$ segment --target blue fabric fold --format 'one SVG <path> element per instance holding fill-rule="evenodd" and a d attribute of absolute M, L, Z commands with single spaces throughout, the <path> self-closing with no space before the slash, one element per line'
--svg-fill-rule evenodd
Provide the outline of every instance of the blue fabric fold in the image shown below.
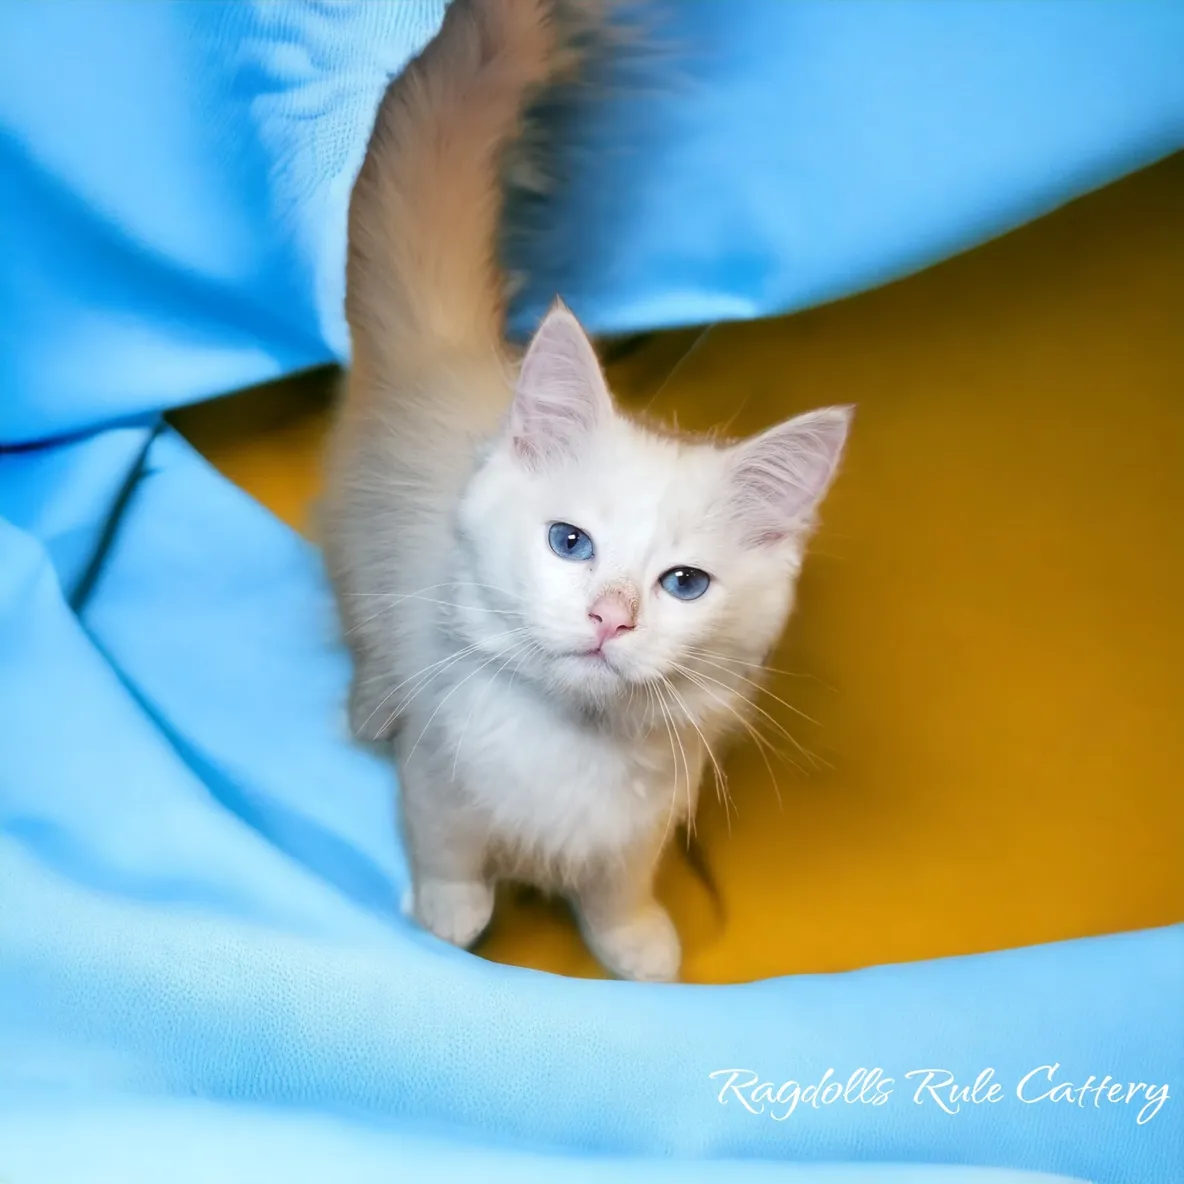
<path fill-rule="evenodd" d="M 1105 1184 L 1168 1184 L 1184 1160 L 1179 1098 L 1089 1106 L 1017 1097 L 1017 1082 L 1116 1080 L 1184 1088 L 1184 930 L 1180 927 L 958 959 L 732 987 L 660 987 L 574 981 L 487 963 L 430 939 L 396 909 L 407 880 L 389 768 L 346 742 L 341 710 L 348 673 L 316 553 L 159 427 L 159 410 L 348 354 L 341 304 L 345 206 L 381 87 L 437 27 L 443 0 L 370 3 L 0 0 L 0 889 L 0 1179 L 372 1179 L 770 1179 L 851 1184 L 871 1179 L 1021 1184 L 1017 1172 L 1049 1172 Z M 830 3 L 702 0 L 654 5 L 654 30 L 670 46 L 595 111 L 573 162 L 573 197 L 538 234 L 519 329 L 559 290 L 596 331 L 618 331 L 779 312 L 860 290 L 968 247 L 1180 147 L 1184 125 L 1184 7 L 1170 0 Z M 877 1067 L 894 1083 L 882 1102 L 746 1102 L 718 1071 L 823 1088 Z M 917 1087 L 927 1069 L 1000 1084 L 1000 1100 L 964 1102 L 953 1115 Z M 969 1176 L 916 1163 L 992 1168 Z"/>
<path fill-rule="evenodd" d="M 807 1166 L 731 1160 L 717 1162 L 615 1158 L 580 1159 L 501 1146 L 478 1146 L 460 1139 L 398 1129 L 379 1130 L 325 1115 L 220 1106 L 200 1102 L 153 1104 L 122 1101 L 97 1107 L 55 1105 L 46 1112 L 28 1104 L 13 1116 L 0 1113 L 0 1136 L 15 1178 L 84 1184 L 97 1178 L 118 1179 L 121 1184 L 206 1184 L 210 1181 L 284 1180 L 286 1184 L 322 1184 L 326 1179 L 361 1184 L 389 1184 L 393 1180 L 479 1181 L 483 1184 L 592 1184 L 610 1177 L 628 1182 L 695 1184 L 995 1184 L 1073 1184 L 1065 1177 L 1000 1169 L 960 1168 L 948 1165 L 840 1164 Z"/>
<path fill-rule="evenodd" d="M 3 457 L 0 472 L 0 517 L 39 538 L 68 600 L 72 600 L 85 591 L 84 585 L 102 556 L 105 541 L 117 525 L 121 504 L 139 474 L 140 466 L 156 428 L 146 425 L 118 428 L 58 445 L 35 446 L 13 451 Z"/>
<path fill-rule="evenodd" d="M 777 313 L 862 290 L 967 248 L 1184 145 L 1184 7 L 1174 0 L 889 0 L 860 6 L 819 0 L 645 0 L 643 26 L 656 49 L 613 78 L 609 98 L 593 104 L 570 169 L 571 197 L 536 234 L 528 263 L 535 277 L 515 319 L 521 329 L 559 291 L 595 331 L 614 332 Z M 348 353 L 342 306 L 346 203 L 382 86 L 435 30 L 444 0 L 339 3 L 98 0 L 0 0 L 0 306 L 0 370 L 12 383 L 0 405 L 0 444 L 45 439 L 259 382 Z"/>
<path fill-rule="evenodd" d="M 340 707 L 348 673 L 316 551 L 217 475 L 170 431 L 153 439 L 80 616 L 71 611 L 36 527 L 0 526 L 0 705 L 5 740 L 0 771 L 0 1113 L 0 1175 L 26 1163 L 63 1163 L 48 1134 L 71 1115 L 93 1132 L 107 1106 L 125 1126 L 163 1107 L 194 1144 L 224 1128 L 261 1147 L 309 1111 L 331 1125 L 354 1159 L 452 1164 L 464 1145 L 572 1158 L 586 1171 L 654 1179 L 648 1157 L 793 1163 L 932 1163 L 1049 1172 L 1092 1181 L 1162 1184 L 1184 1150 L 1176 1098 L 1147 1113 L 1146 1100 L 1090 1108 L 1017 1098 L 1016 1085 L 1030 1072 L 1033 1097 L 1059 1081 L 1179 1082 L 1184 1070 L 1184 930 L 1180 927 L 987 955 L 729 987 L 657 987 L 573 980 L 488 963 L 429 938 L 397 910 L 407 874 L 398 843 L 390 770 L 346 741 Z M 877 1067 L 894 1082 L 884 1104 L 838 1100 L 825 1105 L 745 1104 L 718 1071 L 743 1070 L 773 1082 L 828 1083 Z M 988 1069 L 1004 1096 L 948 1114 L 909 1072 L 946 1069 L 967 1087 Z M 133 1179 L 160 1151 L 123 1155 Z"/>

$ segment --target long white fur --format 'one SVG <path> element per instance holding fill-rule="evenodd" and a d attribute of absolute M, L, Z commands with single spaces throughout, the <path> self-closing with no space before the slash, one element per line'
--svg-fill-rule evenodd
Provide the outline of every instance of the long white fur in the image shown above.
<path fill-rule="evenodd" d="M 850 417 L 846 407 L 814 412 L 734 445 L 686 440 L 645 429 L 617 412 L 590 343 L 572 314 L 557 302 L 519 362 L 503 344 L 504 282 L 494 256 L 500 206 L 499 160 L 518 134 L 525 104 L 571 60 L 556 34 L 555 5 L 573 0 L 453 0 L 439 36 L 388 90 L 351 204 L 348 304 L 355 362 L 331 450 L 325 548 L 355 666 L 350 721 L 358 738 L 389 743 L 401 774 L 403 822 L 413 868 L 415 917 L 444 940 L 468 946 L 490 923 L 495 879 L 509 875 L 570 896 L 590 947 L 608 969 L 628 979 L 669 980 L 680 971 L 679 937 L 653 894 L 654 868 L 676 825 L 694 814 L 703 768 L 748 709 L 752 679 L 785 625 L 807 536 L 840 459 Z M 634 627 L 605 642 L 599 655 L 591 606 L 607 590 L 634 606 Z M 554 522 L 572 523 L 593 539 L 595 558 L 579 563 L 553 554 L 546 537 Z M 679 565 L 705 570 L 713 580 L 700 600 L 678 601 L 658 581 Z"/>

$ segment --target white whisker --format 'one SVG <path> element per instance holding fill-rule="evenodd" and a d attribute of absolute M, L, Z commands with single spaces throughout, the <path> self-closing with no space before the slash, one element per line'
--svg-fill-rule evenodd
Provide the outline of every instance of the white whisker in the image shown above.
<path fill-rule="evenodd" d="M 677 808 L 678 778 L 678 763 L 674 744 L 675 729 L 657 684 L 646 683 L 646 689 L 651 695 L 656 696 L 656 700 L 661 707 L 662 717 L 666 727 L 670 744 L 673 770 L 674 774 L 671 789 L 671 801 L 663 834 L 662 847 L 664 848 L 669 838 L 670 831 Z"/>
<path fill-rule="evenodd" d="M 396 597 L 418 595 L 444 588 L 458 588 L 465 587 L 478 588 L 495 592 L 501 595 L 517 600 L 523 599 L 520 595 L 509 590 L 497 586 L 471 581 L 447 581 L 415 589 L 412 593 L 392 592 L 345 592 L 340 594 L 351 598 Z"/>
<path fill-rule="evenodd" d="M 396 706 L 390 718 L 391 722 L 405 711 L 436 678 L 447 672 L 470 656 L 481 651 L 485 643 L 474 644 L 456 653 L 444 664 L 414 686 Z M 521 629 L 515 629 L 485 641 L 503 640 L 525 631 Z M 495 659 L 501 654 L 495 654 L 491 656 Z M 384 727 L 389 727 L 390 720 Z"/>
<path fill-rule="evenodd" d="M 752 687 L 766 694 L 791 712 L 810 723 L 818 727 L 822 726 L 819 722 L 778 696 L 761 683 L 747 677 L 729 669 L 721 664 L 696 655 L 693 660 L 698 661 L 722 671 Z"/>
<path fill-rule="evenodd" d="M 361 726 L 363 729 L 373 717 L 400 689 L 431 671 L 442 672 L 439 668 L 444 668 L 481 648 L 481 643 L 474 643 L 452 653 L 427 665 L 395 685 L 371 712 Z M 406 704 L 400 703 L 386 721 L 380 731 L 385 732 Z M 510 636 L 522 630 L 516 629 L 497 635 L 489 640 L 497 640 Z M 417 685 L 416 690 L 421 689 Z"/>
<path fill-rule="evenodd" d="M 765 671 L 769 673 L 791 678 L 815 681 L 820 681 L 815 675 L 798 672 L 793 672 L 769 666 L 766 664 L 746 661 L 727 655 L 720 654 L 697 647 L 687 647 L 685 652 L 692 655 L 696 655 L 751 669 Z"/>
<path fill-rule="evenodd" d="M 783 806 L 779 785 L 768 757 L 768 752 L 803 772 L 802 767 L 783 754 L 764 737 L 760 734 L 759 730 L 730 703 L 718 696 L 689 669 L 676 667 L 686 678 L 721 706 L 732 714 L 753 740 L 767 768 L 779 807 Z"/>
<path fill-rule="evenodd" d="M 499 653 L 491 656 L 461 679 L 440 699 L 411 748 L 405 759 L 405 763 L 410 763 L 411 758 L 436 717 L 445 704 L 462 686 L 493 663 L 503 656 Z"/>
<path fill-rule="evenodd" d="M 701 329 L 685 352 L 681 355 L 649 398 L 644 406 L 644 410 L 649 410 L 658 398 L 684 366 L 698 351 L 710 334 L 717 327 L 718 321 L 705 326 Z"/>
<path fill-rule="evenodd" d="M 826 765 L 818 757 L 803 746 L 781 722 L 755 702 L 748 700 L 749 707 L 761 715 L 782 735 L 813 765 Z M 729 694 L 736 694 L 735 690 L 726 684 L 702 671 L 692 671 L 700 678 L 719 687 Z M 684 676 L 688 674 L 689 668 L 673 664 Z"/>
<path fill-rule="evenodd" d="M 731 818 L 729 805 L 730 801 L 727 780 L 711 747 L 689 708 L 671 681 L 663 676 L 663 681 L 682 708 L 684 714 L 699 736 L 714 768 L 717 792 L 717 796 L 723 803 L 730 834 Z M 690 813 L 690 788 L 689 783 L 687 788 L 688 814 Z"/>

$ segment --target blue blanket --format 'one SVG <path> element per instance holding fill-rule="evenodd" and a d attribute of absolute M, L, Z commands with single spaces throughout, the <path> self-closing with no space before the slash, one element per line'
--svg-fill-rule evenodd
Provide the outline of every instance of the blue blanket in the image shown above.
<path fill-rule="evenodd" d="M 933 263 L 1178 149 L 1184 141 L 1184 7 L 1175 0 L 877 0 L 869 5 L 809 0 L 644 0 L 657 49 L 616 81 L 616 96 L 595 106 L 572 179 L 573 201 L 539 232 L 536 282 L 519 312 L 524 321 L 559 290 L 595 330 L 621 331 L 778 313 L 844 295 Z M 0 0 L 0 376 L 0 443 L 41 440 L 273 378 L 347 353 L 342 307 L 345 207 L 382 85 L 435 29 L 443 0 L 248 1 L 232 4 L 126 0 Z"/>
<path fill-rule="evenodd" d="M 0 1180 L 48 1180 L 603 1179 L 1019 1182 L 1021 1169 L 1124 1184 L 1167 1184 L 1183 1162 L 1184 930 L 1176 928 L 930 963 L 713 989 L 573 981 L 483 962 L 429 938 L 396 912 L 405 881 L 389 771 L 346 743 L 340 709 L 348 673 L 315 551 L 219 477 L 158 419 L 161 408 L 344 354 L 340 283 L 343 204 L 381 82 L 432 31 L 438 3 L 0 4 L 0 439 L 0 703 Z M 622 329 L 776 311 L 853 290 L 950 253 L 1179 146 L 1184 9 L 1172 3 L 773 4 L 704 2 L 671 9 L 671 30 L 698 51 L 676 101 L 657 87 L 624 131 L 605 109 L 600 166 L 621 177 L 598 206 L 571 207 L 596 268 L 572 269 L 560 283 L 596 328 Z M 884 1163 L 993 1166 L 984 1175 L 857 1166 Z"/>

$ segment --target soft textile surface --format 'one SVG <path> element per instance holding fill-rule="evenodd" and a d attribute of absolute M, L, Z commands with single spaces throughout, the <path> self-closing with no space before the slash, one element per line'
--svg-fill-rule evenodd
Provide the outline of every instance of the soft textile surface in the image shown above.
<path fill-rule="evenodd" d="M 280 1113 L 200 1104 L 186 1105 L 115 1104 L 86 1110 L 66 1106 L 49 1117 L 22 1112 L 11 1121 L 0 1115 L 0 1134 L 14 1180 L 52 1179 L 77 1184 L 109 1180 L 113 1184 L 208 1184 L 212 1181 L 282 1181 L 286 1184 L 323 1184 L 327 1180 L 364 1184 L 385 1184 L 405 1180 L 478 1181 L 482 1184 L 590 1184 L 610 1178 L 657 1184 L 921 1184 L 1073 1184 L 1067 1177 L 1005 1170 L 892 1164 L 799 1166 L 731 1160 L 720 1161 L 589 1159 L 575 1160 L 551 1154 L 489 1148 L 402 1130 L 378 1131 L 307 1113 Z"/>
<path fill-rule="evenodd" d="M 490 963 L 440 946 L 394 914 L 406 874 L 394 837 L 389 775 L 339 737 L 345 672 L 314 552 L 166 432 L 155 440 L 97 577 L 82 560 L 148 440 L 146 430 L 127 429 L 6 459 L 1 542 L 0 717 L 5 723 L 0 951 L 0 1175 L 85 1180 L 99 1161 L 112 1179 L 257 1178 L 260 1163 L 311 1181 L 332 1162 L 351 1178 L 434 1169 L 447 1178 L 555 1178 L 558 1168 L 537 1154 L 575 1155 L 587 1177 L 658 1178 L 646 1157 L 947 1162 L 1052 1171 L 1094 1181 L 1170 1183 L 1183 1152 L 1178 1095 L 1142 1126 L 1133 1107 L 1021 1103 L 1012 1092 L 1025 1073 L 1056 1061 L 1059 1081 L 1112 1077 L 1178 1086 L 1184 1075 L 1184 931 L 1176 927 L 963 958 L 727 987 L 647 988 L 560 978 Z M 736 842 L 716 815 L 709 838 L 740 947 L 691 931 L 693 974 L 712 976 L 786 957 L 799 970 L 913 951 L 1022 940 L 1028 924 L 1078 932 L 1151 923 L 1181 906 L 1168 861 L 1179 847 L 1178 756 L 1180 561 L 1169 540 L 1184 502 L 1178 342 L 1180 249 L 1174 230 L 1183 173 L 1178 163 L 901 287 L 777 325 L 738 327 L 706 343 L 668 397 L 690 416 L 708 413 L 707 392 L 743 385 L 755 420 L 810 398 L 766 379 L 792 365 L 803 387 L 859 386 L 861 369 L 889 387 L 868 394 L 846 493 L 834 506 L 790 651 L 855 701 L 827 719 L 892 759 L 860 774 L 857 752 L 814 794 L 786 785 L 789 825 L 772 826 L 760 777 L 738 768 Z M 848 1075 L 878 1065 L 897 1080 L 887 1104 L 803 1107 L 783 1122 L 718 1102 L 716 1069 L 750 1068 L 776 1082 Z M 287 463 L 294 485 L 306 481 L 309 433 L 291 426 L 222 461 L 245 479 Z M 965 1086 L 989 1066 L 1006 1096 L 945 1114 L 904 1073 L 948 1067 Z M 731 1180 L 774 1173 L 769 1165 L 676 1165 L 671 1178 Z M 986 768 L 960 825 L 950 799 L 995 747 L 1020 763 Z M 964 453 L 925 461 L 911 435 L 923 426 Z M 1117 431 L 1129 432 L 1098 495 L 1088 477 Z M 91 585 L 81 620 L 66 608 L 60 585 Z M 1007 836 L 1017 829 L 1047 836 L 1021 860 Z M 890 523 L 908 520 L 911 550 L 893 559 Z M 849 670 L 842 636 L 851 626 L 869 647 Z M 1009 485 L 987 470 L 1002 440 Z M 1071 749 L 1097 733 L 1104 741 L 1073 765 Z M 1026 718 L 1053 692 L 1066 709 Z M 532 955 L 522 928 L 509 954 Z M 1055 663 L 1072 662 L 1072 694 Z"/>
<path fill-rule="evenodd" d="M 339 710 L 347 675 L 315 551 L 155 421 L 159 409 L 340 355 L 341 213 L 381 77 L 429 34 L 440 5 L 0 3 L 0 7 L 0 440 L 30 445 L 0 454 L 0 1178 L 59 1180 L 616 1177 L 696 1179 L 893 1180 L 882 1168 L 804 1173 L 786 1165 L 841 1161 L 984 1165 L 1135 1184 L 1174 1181 L 1184 1149 L 1178 1092 L 1184 1085 L 1184 935 L 1163 861 L 1180 825 L 1161 791 L 1179 739 L 1179 462 L 1179 264 L 1155 200 L 1093 225 L 1070 220 L 1055 283 L 1021 270 L 998 303 L 976 290 L 902 286 L 837 349 L 824 330 L 840 309 L 703 344 L 700 412 L 753 426 L 836 387 L 869 405 L 847 492 L 838 498 L 788 655 L 852 696 L 825 751 L 878 750 L 894 776 L 844 798 L 841 774 L 787 806 L 811 837 L 790 867 L 759 805 L 732 848 L 726 904 L 753 903 L 766 932 L 738 950 L 691 927 L 692 974 L 703 979 L 842 965 L 1020 943 L 1026 917 L 1043 936 L 1141 929 L 1041 947 L 732 986 L 655 988 L 554 977 L 446 949 L 395 914 L 405 878 L 388 771 L 344 742 Z M 702 51 L 677 94 L 651 96 L 627 123 L 606 108 L 603 136 L 637 135 L 598 162 L 622 176 L 582 231 L 596 273 L 565 275 L 562 285 L 596 328 L 632 328 L 793 308 L 903 272 L 994 233 L 1175 147 L 1180 127 L 1182 9 L 1173 3 L 703 4 L 674 7 L 673 29 Z M 878 1065 L 895 1081 L 885 1105 L 838 1101 L 751 1113 L 709 1074 L 732 1067 L 808 1085 Z M 1171 1086 L 1162 1108 L 1021 1101 L 1047 1091 L 1050 1063 L 1059 1082 L 1111 1078 Z M 878 830 L 891 840 L 857 896 L 828 889 L 818 853 Z M 960 800 L 971 768 L 982 827 L 977 860 L 956 859 L 929 792 Z M 1001 1093 L 948 1114 L 905 1073 L 942 1067 L 966 1087 L 990 1067 Z M 863 943 L 815 943 L 792 968 L 768 920 L 776 913 Z M 1059 830 L 1031 804 L 1081 774 L 1085 825 Z M 895 884 L 902 853 L 911 868 L 931 862 L 930 894 L 962 901 L 941 922 Z M 996 884 L 988 872 L 1000 838 L 1040 817 L 1044 836 Z M 1147 267 L 1097 271 L 1097 247 L 1150 241 Z M 851 624 L 867 644 L 867 670 L 845 668 L 836 638 Z M 974 445 L 954 454 L 918 448 L 917 427 Z M 1083 292 L 1110 296 L 1105 320 L 1078 317 Z M 1067 919 L 1059 904 L 1082 893 L 1109 905 Z M 928 693 L 911 701 L 890 675 L 904 670 Z M 802 389 L 771 381 L 793 360 Z M 901 573 L 929 571 L 928 600 Z M 996 681 L 975 698 L 985 654 Z M 1063 303 L 1066 319 L 1023 317 Z M 663 396 L 696 414 L 689 390 Z"/>
<path fill-rule="evenodd" d="M 77 1107 L 93 1141 L 106 1124 L 89 1107 L 106 1098 L 131 1131 L 136 1111 L 117 1097 L 209 1098 L 223 1109 L 177 1104 L 178 1159 L 190 1159 L 186 1144 L 240 1129 L 228 1106 L 346 1116 L 359 1128 L 350 1154 L 400 1163 L 400 1139 L 380 1134 L 393 1124 L 436 1137 L 447 1164 L 447 1137 L 587 1155 L 949 1162 L 1045 1170 L 1101 1181 L 1164 1181 L 1181 1148 L 1177 1099 L 1139 1126 L 1140 1103 L 1093 1110 L 1019 1100 L 1013 1092 L 1025 1074 L 1055 1060 L 1079 1086 L 1087 1073 L 1158 1083 L 1181 1080 L 1180 931 L 1171 929 L 1093 939 L 1047 948 L 726 987 L 652 987 L 569 979 L 489 963 L 434 941 L 392 911 L 405 883 L 385 771 L 349 747 L 336 728 L 347 669 L 328 627 L 318 566 L 311 550 L 166 433 L 155 441 L 81 621 L 66 607 L 55 571 L 35 535 L 0 526 L 4 832 L 0 844 L 0 1065 L 0 1170 L 69 1179 L 61 1122 Z M 821 1082 L 879 1065 L 896 1084 L 886 1103 L 804 1106 L 783 1122 L 719 1100 L 715 1070 L 748 1069 L 775 1081 Z M 1004 1089 L 1001 1100 L 946 1113 L 927 1094 L 915 1105 L 908 1071 L 948 1067 L 968 1087 L 989 1066 Z M 138 1167 L 138 1140 L 105 1143 L 112 1179 Z M 79 448 L 106 451 L 128 443 L 105 435 Z M 604 1169 L 652 1179 L 645 1163 Z"/>
<path fill-rule="evenodd" d="M 579 195 L 544 238 L 540 254 L 549 259 L 525 312 L 559 288 L 595 329 L 620 330 L 779 312 L 857 290 L 941 258 L 1174 150 L 1184 134 L 1184 6 L 1173 0 L 879 0 L 867 5 L 815 0 L 651 0 L 653 36 L 662 48 L 642 71 L 618 80 L 623 107 L 603 103 L 574 186 Z M 345 353 L 342 295 L 345 204 L 382 82 L 430 34 L 442 0 L 211 3 L 126 0 L 0 0 L 0 372 L 9 386 L 0 402 L 0 442 L 39 439 L 261 381 Z"/>

